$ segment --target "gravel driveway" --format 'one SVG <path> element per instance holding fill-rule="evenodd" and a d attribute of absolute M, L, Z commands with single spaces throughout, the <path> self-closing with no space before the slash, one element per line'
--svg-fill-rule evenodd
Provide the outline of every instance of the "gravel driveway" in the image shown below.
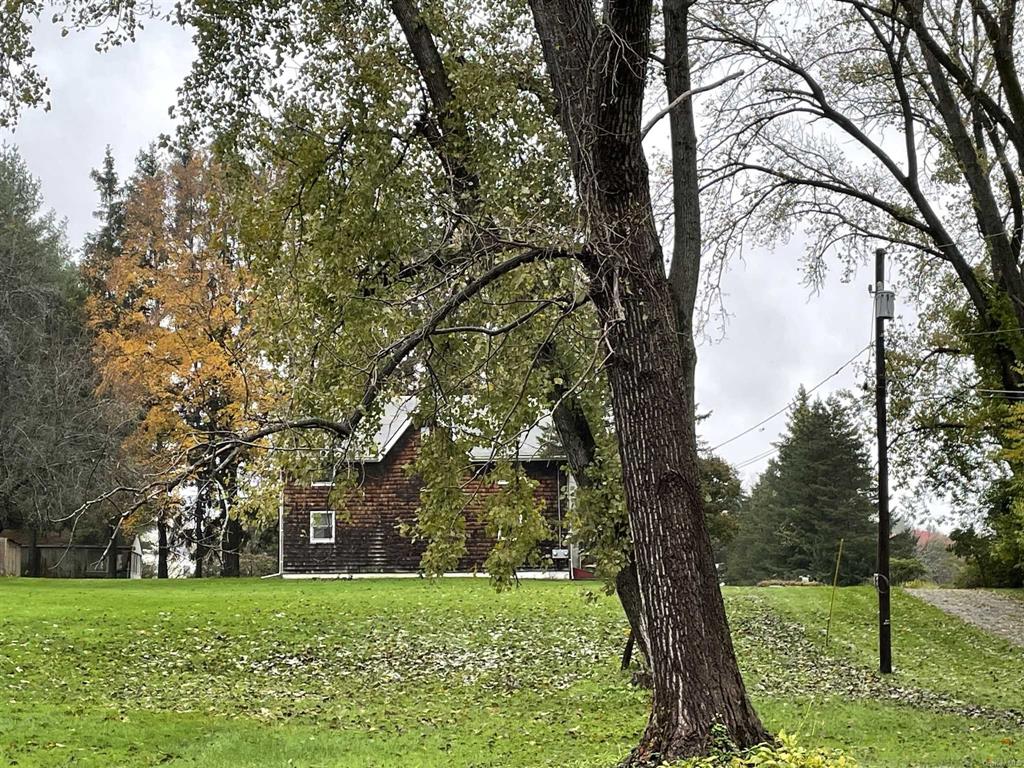
<path fill-rule="evenodd" d="M 1024 600 L 1019 600 L 979 589 L 907 589 L 908 593 L 937 607 L 947 613 L 957 617 L 990 633 L 1018 645 L 1024 646 Z"/>

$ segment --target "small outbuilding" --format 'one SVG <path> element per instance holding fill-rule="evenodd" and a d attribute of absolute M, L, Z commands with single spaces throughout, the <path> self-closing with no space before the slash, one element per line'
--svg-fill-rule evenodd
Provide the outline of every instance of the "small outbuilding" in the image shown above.
<path fill-rule="evenodd" d="M 110 578 L 112 573 L 106 550 L 106 542 L 86 543 L 77 541 L 67 532 L 50 532 L 38 533 L 22 529 L 2 529 L 0 533 L 0 576 L 31 576 L 57 578 Z M 143 550 L 140 538 L 136 535 L 130 541 L 119 543 L 112 554 L 115 559 L 114 578 L 142 579 Z"/>

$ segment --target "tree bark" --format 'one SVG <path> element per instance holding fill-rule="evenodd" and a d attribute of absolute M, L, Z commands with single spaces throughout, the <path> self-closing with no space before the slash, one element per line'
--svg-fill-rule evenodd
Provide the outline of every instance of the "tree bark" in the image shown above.
<path fill-rule="evenodd" d="M 712 724 L 721 723 L 737 744 L 746 746 L 765 740 L 765 732 L 748 701 L 734 655 L 702 507 L 692 415 L 693 406 L 684 389 L 683 361 L 676 334 L 672 305 L 663 278 L 661 250 L 652 226 L 646 235 L 620 229 L 616 244 L 621 258 L 618 300 L 608 282 L 596 298 L 615 358 L 610 364 L 609 374 L 642 602 L 650 631 L 648 653 L 652 669 L 654 696 L 652 714 L 636 756 L 642 762 L 653 756 L 678 757 L 705 753 L 710 744 Z"/>
<path fill-rule="evenodd" d="M 553 402 L 552 419 L 574 480 L 581 487 L 589 487 L 592 481 L 588 473 L 589 468 L 595 460 L 597 447 L 587 416 L 566 383 L 554 386 L 552 393 Z M 631 552 L 629 561 L 616 577 L 615 583 L 616 591 L 631 629 L 631 642 L 638 645 L 646 660 L 648 646 L 646 621 L 644 620 L 635 563 Z M 555 371 L 562 372 L 555 343 L 550 342 L 542 352 L 542 360 Z M 567 374 L 561 377 L 563 382 L 570 381 Z M 620 533 L 625 538 L 626 530 Z"/>
<path fill-rule="evenodd" d="M 113 579 L 117 578 L 117 554 L 119 534 L 119 529 L 116 523 L 109 523 L 109 553 L 107 559 L 107 577 Z"/>
<path fill-rule="evenodd" d="M 694 385 L 697 355 L 694 338 L 694 311 L 700 276 L 701 250 L 701 228 L 697 158 L 697 138 L 692 97 L 679 103 L 669 115 L 673 188 L 673 254 L 668 278 L 675 309 L 678 334 L 682 350 L 684 375 L 683 384 L 691 404 L 695 407 Z M 672 103 L 682 94 L 691 90 L 690 62 L 688 52 L 688 11 L 693 0 L 663 0 L 663 15 L 665 31 L 665 75 L 668 102 Z"/>
<path fill-rule="evenodd" d="M 169 550 L 167 524 L 162 517 L 157 520 L 158 550 L 157 579 L 168 579 L 168 554 Z"/>
<path fill-rule="evenodd" d="M 702 509 L 692 415 L 693 405 L 685 390 L 683 360 L 677 339 L 673 308 L 663 278 L 662 255 L 653 226 L 644 231 L 621 226 L 613 206 L 605 210 L 618 236 L 607 244 L 616 248 L 615 265 L 595 298 L 614 356 L 608 367 L 642 602 L 650 631 L 648 648 L 654 687 L 652 715 L 635 757 L 642 762 L 654 756 L 677 757 L 704 754 L 710 745 L 712 724 L 720 723 L 737 744 L 746 746 L 765 740 L 766 734 L 748 701 L 734 655 Z M 646 173 L 633 194 L 646 195 Z"/>
<path fill-rule="evenodd" d="M 567 0 L 531 0 L 531 6 L 559 107 L 559 119 L 567 136 L 589 236 L 583 263 L 591 279 L 591 291 L 609 353 L 607 367 L 643 610 L 650 630 L 648 647 L 654 689 L 651 716 L 640 743 L 629 760 L 635 764 L 707 753 L 712 743 L 712 726 L 719 724 L 737 745 L 747 746 L 766 740 L 767 734 L 749 703 L 733 650 L 702 507 L 693 416 L 694 405 L 679 338 L 677 313 L 665 277 L 663 254 L 654 223 L 647 166 L 639 136 L 649 44 L 651 2 L 609 0 L 600 26 L 587 5 Z"/>
<path fill-rule="evenodd" d="M 620 669 L 624 671 L 630 668 L 636 640 L 635 632 L 631 629 L 628 635 L 626 644 L 623 651 L 620 665 Z"/>
<path fill-rule="evenodd" d="M 616 592 L 622 605 L 630 626 L 630 642 L 639 648 L 645 659 L 649 659 L 649 648 L 648 629 L 644 612 L 636 565 L 635 561 L 631 560 L 619 573 L 616 577 Z M 624 653 L 622 669 L 629 667 L 630 658 Z"/>
<path fill-rule="evenodd" d="M 207 548 L 205 542 L 205 537 L 206 533 L 204 523 L 204 519 L 206 511 L 206 501 L 204 493 L 200 493 L 199 497 L 196 502 L 194 517 L 195 535 L 194 566 L 194 578 L 203 578 L 204 574 L 204 564 Z"/>
<path fill-rule="evenodd" d="M 668 277 L 683 358 L 683 385 L 693 406 L 696 359 L 693 318 L 700 270 L 701 250 L 701 231 L 697 161 L 697 141 L 692 100 L 688 99 L 679 103 L 669 114 L 672 156 L 674 241 L 672 259 Z M 586 469 L 593 460 L 596 447 L 585 415 L 569 392 L 555 390 L 557 404 L 552 417 L 577 484 L 584 487 L 588 484 Z M 665 0 L 663 7 L 665 30 L 665 77 L 669 104 L 691 89 L 690 65 L 688 54 L 688 0 Z M 616 578 L 616 590 L 631 628 L 629 650 L 635 643 L 648 658 L 647 628 L 643 616 L 635 561 L 631 559 Z"/>
<path fill-rule="evenodd" d="M 30 576 L 37 578 L 41 576 L 41 555 L 38 542 L 39 534 L 38 527 L 33 526 L 30 547 L 29 569 L 28 570 Z"/>
<path fill-rule="evenodd" d="M 243 541 L 243 531 L 241 523 L 237 518 L 228 516 L 224 523 L 225 527 L 225 533 L 222 543 L 221 576 L 226 577 L 240 577 L 240 551 Z"/>

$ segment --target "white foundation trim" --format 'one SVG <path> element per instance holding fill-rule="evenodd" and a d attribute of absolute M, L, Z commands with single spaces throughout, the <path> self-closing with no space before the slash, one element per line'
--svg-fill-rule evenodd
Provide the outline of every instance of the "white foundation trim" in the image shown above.
<path fill-rule="evenodd" d="M 283 573 L 284 569 L 284 512 L 285 508 L 284 495 L 283 470 L 282 472 L 282 483 L 279 495 L 279 510 L 278 531 L 279 535 L 278 552 L 278 574 Z"/>
<path fill-rule="evenodd" d="M 317 579 L 328 580 L 380 579 L 396 579 L 425 578 L 421 574 L 408 572 L 378 573 L 367 573 L 284 573 L 280 577 L 287 580 L 313 580 Z M 537 580 L 570 580 L 570 573 L 566 571 L 524 570 L 518 572 L 518 577 L 522 579 Z M 443 578 L 489 578 L 485 572 L 450 572 L 443 574 Z"/>

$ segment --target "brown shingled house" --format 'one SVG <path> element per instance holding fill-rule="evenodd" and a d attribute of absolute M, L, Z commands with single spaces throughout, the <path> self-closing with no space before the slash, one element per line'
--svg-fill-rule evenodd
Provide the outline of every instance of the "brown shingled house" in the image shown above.
<path fill-rule="evenodd" d="M 331 481 L 286 484 L 280 511 L 279 572 L 285 578 L 325 578 L 367 575 L 418 575 L 424 545 L 400 534 L 399 526 L 414 519 L 423 482 L 405 469 L 418 455 L 421 434 L 412 421 L 415 399 L 389 404 L 374 442 L 376 453 L 351 462 L 359 477 L 358 490 L 344 494 L 343 509 L 331 507 Z M 552 539 L 539 545 L 537 569 L 519 572 L 523 577 L 568 578 L 570 573 L 570 547 L 566 542 L 568 530 L 565 520 L 566 475 L 561 458 L 553 458 L 541 448 L 540 430 L 535 428 L 521 439 L 518 456 L 526 475 L 538 481 L 535 496 L 543 503 Z M 467 550 L 457 567 L 458 573 L 479 573 L 493 544 L 479 516 L 488 495 L 496 492 L 498 486 L 481 471 L 478 478 L 467 478 L 469 501 L 466 518 Z M 490 458 L 489 452 L 479 450 L 471 456 L 477 467 L 484 468 Z"/>

